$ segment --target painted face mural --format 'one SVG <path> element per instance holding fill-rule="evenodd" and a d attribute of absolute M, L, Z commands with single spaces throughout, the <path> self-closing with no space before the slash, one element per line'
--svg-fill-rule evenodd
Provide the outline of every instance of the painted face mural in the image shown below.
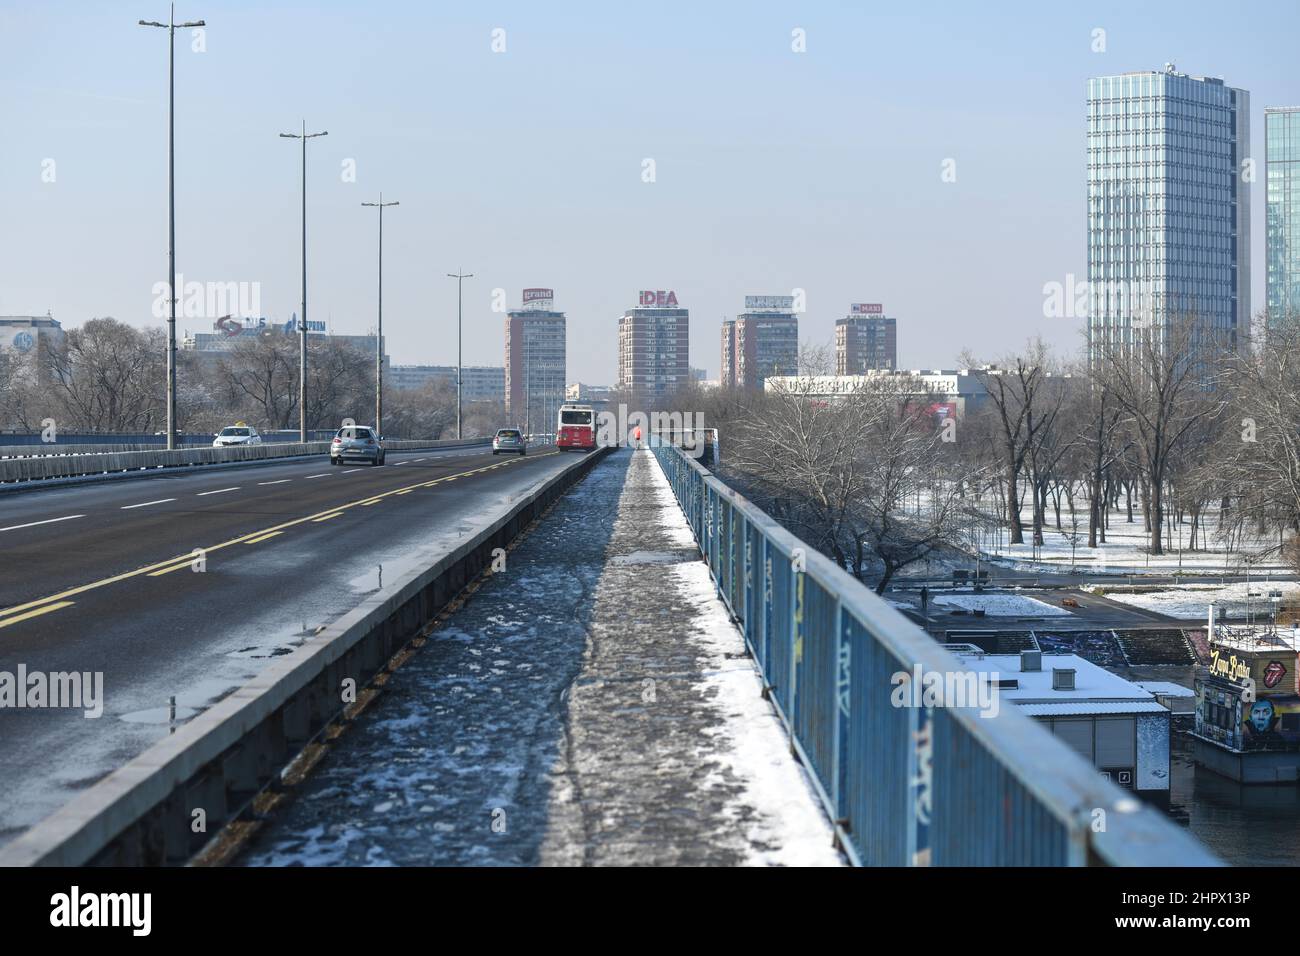
<path fill-rule="evenodd" d="M 1264 685 L 1269 688 L 1276 687 L 1286 673 L 1286 667 L 1281 663 L 1277 661 L 1271 661 L 1266 667 L 1263 673 Z"/>
<path fill-rule="evenodd" d="M 1249 718 L 1252 726 L 1258 733 L 1266 733 L 1272 725 L 1274 716 L 1274 709 L 1272 703 L 1267 700 L 1260 700 L 1251 705 Z"/>

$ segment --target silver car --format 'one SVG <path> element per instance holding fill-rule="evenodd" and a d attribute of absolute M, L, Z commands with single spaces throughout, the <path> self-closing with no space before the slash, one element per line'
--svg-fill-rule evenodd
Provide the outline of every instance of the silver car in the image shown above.
<path fill-rule="evenodd" d="M 527 454 L 527 440 L 523 433 L 518 429 L 503 428 L 498 430 L 493 439 L 492 447 L 494 456 L 500 453 L 517 453 L 522 456 Z"/>
<path fill-rule="evenodd" d="M 382 436 L 377 436 L 372 428 L 365 426 L 346 426 L 339 429 L 331 442 L 330 453 L 330 465 L 340 465 L 349 460 L 367 461 L 372 465 L 383 465 L 385 461 L 385 451 L 382 444 Z"/>

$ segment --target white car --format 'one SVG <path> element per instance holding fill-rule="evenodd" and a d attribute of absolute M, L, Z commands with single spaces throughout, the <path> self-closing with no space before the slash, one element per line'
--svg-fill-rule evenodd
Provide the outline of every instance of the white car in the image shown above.
<path fill-rule="evenodd" d="M 227 427 L 215 435 L 212 447 L 224 447 L 238 445 L 262 445 L 262 439 L 255 428 L 242 423 L 238 423 L 235 425 Z"/>

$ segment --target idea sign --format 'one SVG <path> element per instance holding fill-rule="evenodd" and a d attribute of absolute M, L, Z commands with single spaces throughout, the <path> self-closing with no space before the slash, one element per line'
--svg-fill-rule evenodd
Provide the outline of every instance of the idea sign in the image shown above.
<path fill-rule="evenodd" d="M 639 304 L 643 307 L 678 307 L 678 301 L 674 291 L 654 291 L 642 290 L 640 294 Z"/>

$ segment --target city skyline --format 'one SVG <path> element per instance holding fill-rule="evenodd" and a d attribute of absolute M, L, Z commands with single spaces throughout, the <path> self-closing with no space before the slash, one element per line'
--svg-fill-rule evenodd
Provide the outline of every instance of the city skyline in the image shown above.
<path fill-rule="evenodd" d="M 1251 138 L 1262 167 L 1264 107 L 1300 102 L 1300 89 L 1284 67 L 1291 5 L 1272 5 L 1267 34 L 1213 15 L 1168 18 L 1103 3 L 1084 13 L 1023 8 L 1012 27 L 947 7 L 953 40 L 916 30 L 921 14 L 808 11 L 782 4 L 703 11 L 672 5 L 652 24 L 619 15 L 553 17 L 512 4 L 473 14 L 406 7 L 402 32 L 379 27 L 357 36 L 358 13 L 336 9 L 309 18 L 234 2 L 209 11 L 185 0 L 176 16 L 208 19 L 202 54 L 184 33 L 177 38 L 177 270 L 200 282 L 259 282 L 264 314 L 283 321 L 298 310 L 297 162 L 281 153 L 276 133 L 301 118 L 330 131 L 308 158 L 312 317 L 359 335 L 374 321 L 371 226 L 353 202 L 372 189 L 402 190 L 405 216 L 386 235 L 385 333 L 399 362 L 454 363 L 455 290 L 435 278 L 462 261 L 480 276 L 466 293 L 465 364 L 499 362 L 501 313 L 493 310 L 493 294 L 543 281 L 564 291 L 572 338 L 567 379 L 612 382 L 618 362 L 612 324 L 636 289 L 673 287 L 700 317 L 730 315 L 746 292 L 804 290 L 801 339 L 829 346 L 845 302 L 877 298 L 905 319 L 899 367 L 950 365 L 965 346 L 997 355 L 1038 334 L 1068 353 L 1082 347 L 1082 320 L 1043 316 L 1043 285 L 1086 275 L 1086 80 L 1176 62 L 1183 71 L 1225 78 L 1251 93 Z M 136 5 L 83 3 L 35 10 L 0 9 L 0 50 L 21 80 L 0 115 L 23 149 L 0 156 L 0 207 L 11 224 L 0 246 L 0 314 L 53 314 L 69 328 L 108 314 L 135 325 L 156 324 L 153 287 L 166 274 L 165 53 L 135 32 Z M 619 63 L 631 55 L 700 63 L 646 85 L 620 75 Z M 716 324 L 706 320 L 691 331 L 691 361 L 719 377 Z M 452 84 L 470 93 L 431 115 L 424 92 Z M 1252 246 L 1264 250 L 1264 189 L 1252 196 Z M 1264 255 L 1252 259 L 1252 300 L 1265 303 Z M 298 65 L 336 60 L 350 65 L 333 75 Z M 750 77 L 742 86 L 717 79 L 728 70 Z M 975 342 L 966 332 L 975 320 L 989 327 Z M 795 30 L 804 31 L 805 52 L 793 51 Z"/>

